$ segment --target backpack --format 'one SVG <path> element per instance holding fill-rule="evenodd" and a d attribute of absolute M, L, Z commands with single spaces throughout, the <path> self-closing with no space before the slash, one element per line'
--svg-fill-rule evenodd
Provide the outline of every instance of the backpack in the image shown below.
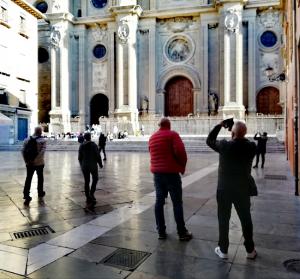
<path fill-rule="evenodd" d="M 23 151 L 25 162 L 32 162 L 36 157 L 38 155 L 37 142 L 36 138 L 30 137 L 30 138 L 25 146 Z"/>

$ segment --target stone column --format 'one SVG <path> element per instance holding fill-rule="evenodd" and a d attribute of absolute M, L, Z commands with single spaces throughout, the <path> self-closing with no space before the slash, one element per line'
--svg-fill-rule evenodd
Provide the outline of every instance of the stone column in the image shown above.
<path fill-rule="evenodd" d="M 87 116 L 86 111 L 87 113 L 86 90 L 86 60 L 85 55 L 86 43 L 85 45 L 86 39 L 86 30 L 85 26 L 80 26 L 78 31 L 77 32 L 77 33 L 79 37 L 79 56 L 78 67 L 79 71 L 78 76 L 79 81 L 78 82 L 79 86 L 78 90 L 79 98 L 79 118 L 80 116 L 79 126 L 81 131 L 84 131 L 87 123 Z"/>
<path fill-rule="evenodd" d="M 248 112 L 251 113 L 255 113 L 256 111 L 256 43 L 257 45 L 255 29 L 256 30 L 255 26 L 256 22 L 256 10 L 254 10 L 252 15 L 248 17 L 248 71 Z"/>
<path fill-rule="evenodd" d="M 199 88 L 195 88 L 193 89 L 194 97 L 194 111 L 197 115 L 201 113 L 202 111 L 203 113 L 203 108 L 204 110 L 202 103 L 201 93 L 201 89 Z"/>
<path fill-rule="evenodd" d="M 116 24 L 113 22 L 109 22 L 108 25 L 108 46 L 110 50 L 108 54 L 109 55 L 108 62 L 108 86 L 109 106 L 109 117 L 113 115 L 114 111 L 117 107 L 115 97 L 115 68 L 115 39 L 115 28 Z"/>
<path fill-rule="evenodd" d="M 203 113 L 207 115 L 208 111 L 208 79 L 209 81 L 208 72 L 208 22 L 204 21 L 205 22 L 201 22 L 201 40 L 203 45 L 202 46 L 202 51 L 201 56 L 202 54 L 202 61 L 203 66 L 202 71 L 203 75 L 202 82 L 202 91 L 203 93 L 200 102 L 198 101 L 197 105 L 196 110 L 193 110 L 197 113 Z M 202 92 L 198 90 L 197 93 L 199 94 Z"/>
<path fill-rule="evenodd" d="M 221 15 L 220 19 L 222 22 L 221 27 L 224 26 L 224 34 L 223 38 L 224 42 L 224 58 L 223 62 L 224 72 L 224 105 L 221 109 L 224 117 L 232 116 L 233 114 L 236 118 L 240 119 L 244 118 L 245 110 L 243 103 L 243 36 L 242 23 L 243 1 L 232 1 L 229 3 L 225 2 L 221 10 L 222 17 Z"/>
<path fill-rule="evenodd" d="M 149 92 L 149 114 L 155 114 L 155 107 L 156 99 L 155 101 L 156 95 L 156 20 L 152 18 L 149 28 Z"/>
<path fill-rule="evenodd" d="M 138 118 L 137 97 L 137 48 L 136 50 L 137 42 L 137 32 L 139 17 L 142 12 L 141 6 L 133 5 L 127 5 L 125 6 L 111 7 L 112 14 L 115 14 L 118 26 L 117 33 L 118 38 L 116 43 L 117 55 L 117 108 L 115 111 L 115 115 L 120 118 L 130 120 L 134 131 L 136 130 Z"/>

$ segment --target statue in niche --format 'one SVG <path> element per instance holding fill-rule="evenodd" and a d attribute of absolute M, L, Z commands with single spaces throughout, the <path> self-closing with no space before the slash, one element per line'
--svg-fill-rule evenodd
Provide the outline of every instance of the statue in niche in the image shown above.
<path fill-rule="evenodd" d="M 218 112 L 219 102 L 219 98 L 217 94 L 212 92 L 209 92 L 208 95 L 208 114 L 211 115 L 216 115 Z"/>
<path fill-rule="evenodd" d="M 149 100 L 147 96 L 144 96 L 142 102 L 142 112 L 143 116 L 144 114 L 148 114 L 149 108 Z"/>

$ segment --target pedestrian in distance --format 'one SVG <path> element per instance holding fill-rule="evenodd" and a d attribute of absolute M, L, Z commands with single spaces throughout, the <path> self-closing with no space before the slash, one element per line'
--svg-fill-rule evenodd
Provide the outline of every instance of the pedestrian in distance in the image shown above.
<path fill-rule="evenodd" d="M 169 192 L 173 205 L 174 216 L 177 226 L 177 232 L 180 240 L 185 241 L 192 239 L 192 234 L 185 227 L 182 196 L 182 183 L 180 174 L 184 174 L 187 161 L 187 157 L 184 145 L 178 133 L 171 130 L 171 124 L 169 118 L 162 118 L 159 122 L 159 130 L 152 135 L 149 140 L 149 147 L 151 163 L 151 171 L 154 176 L 154 184 L 156 192 L 155 214 L 157 230 L 158 230 L 159 239 L 166 239 L 167 237 L 164 213 L 165 198 Z"/>
<path fill-rule="evenodd" d="M 101 156 L 101 151 L 103 152 L 104 158 L 103 160 L 105 161 L 107 159 L 106 154 L 106 150 L 105 150 L 107 138 L 104 134 L 104 133 L 101 132 L 99 137 L 99 141 L 98 144 L 100 156 Z"/>
<path fill-rule="evenodd" d="M 82 133 L 81 132 L 78 136 L 78 143 L 82 144 L 84 141 L 84 137 Z"/>
<path fill-rule="evenodd" d="M 256 190 L 255 182 L 251 174 L 251 168 L 256 149 L 255 143 L 245 138 L 247 127 L 243 122 L 238 121 L 233 125 L 231 133 L 232 135 L 232 140 L 217 140 L 217 137 L 222 127 L 228 127 L 226 119 L 219 124 L 215 126 L 208 136 L 207 141 L 207 145 L 220 154 L 219 155 L 218 184 L 216 198 L 217 196 L 219 231 L 219 238 L 218 247 L 215 248 L 215 252 L 221 259 L 228 259 L 229 235 L 229 224 L 231 213 L 232 203 L 235 208 L 241 223 L 244 239 L 244 245 L 246 249 L 248 259 L 255 259 L 257 255 L 253 239 L 253 227 L 250 210 L 250 195 L 257 195 L 257 192 L 252 194 L 253 188 Z"/>
<path fill-rule="evenodd" d="M 101 169 L 103 167 L 101 157 L 97 145 L 91 139 L 91 133 L 87 131 L 84 135 L 85 141 L 80 145 L 78 154 L 78 158 L 84 178 L 85 183 L 84 186 L 87 207 L 91 207 L 95 205 L 96 201 L 94 194 L 96 190 L 96 186 L 98 181 L 98 164 Z M 92 176 L 92 182 L 90 188 L 90 176 Z"/>
<path fill-rule="evenodd" d="M 263 132 L 263 134 L 262 134 L 259 132 L 257 132 L 254 137 L 254 141 L 255 139 L 257 141 L 256 156 L 256 164 L 252 167 L 254 168 L 258 168 L 260 154 L 262 159 L 261 168 L 264 168 L 265 159 L 266 149 L 266 145 L 268 140 L 267 133 L 268 132 Z"/>
<path fill-rule="evenodd" d="M 46 140 L 42 136 L 42 127 L 36 127 L 33 135 L 26 139 L 23 144 L 22 153 L 26 166 L 27 173 L 23 193 L 24 197 L 24 204 L 28 206 L 32 198 L 30 195 L 30 191 L 32 179 L 34 172 L 38 173 L 37 174 L 38 181 L 37 185 L 38 197 L 42 199 L 45 195 L 44 187 L 44 180 L 43 171 L 45 163 L 44 160 L 44 156 L 46 148 Z"/>

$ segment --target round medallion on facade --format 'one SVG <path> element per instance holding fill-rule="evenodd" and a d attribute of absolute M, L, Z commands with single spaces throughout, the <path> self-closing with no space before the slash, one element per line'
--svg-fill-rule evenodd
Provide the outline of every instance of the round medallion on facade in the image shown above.
<path fill-rule="evenodd" d="M 226 29 L 233 32 L 238 28 L 239 24 L 239 18 L 237 14 L 233 12 L 229 12 L 226 16 L 225 18 L 225 22 L 224 22 Z"/>
<path fill-rule="evenodd" d="M 275 33 L 269 30 L 264 32 L 263 32 L 261 36 L 260 37 L 260 41 L 263 46 L 267 48 L 271 48 L 275 46 L 276 45 L 278 41 L 277 37 Z"/>
<path fill-rule="evenodd" d="M 186 36 L 181 35 L 173 37 L 167 42 L 165 51 L 167 58 L 171 61 L 176 63 L 181 62 L 183 62 L 189 59 L 193 53 L 193 46 L 190 40 Z"/>
<path fill-rule="evenodd" d="M 94 56 L 98 59 L 103 59 L 101 58 L 105 57 L 107 50 L 106 52 L 106 48 L 105 46 L 101 44 L 98 44 L 94 47 L 93 52 Z"/>
<path fill-rule="evenodd" d="M 42 13 L 46 13 L 48 9 L 48 5 L 46 1 L 36 1 L 34 5 L 36 9 L 40 11 Z"/>
<path fill-rule="evenodd" d="M 95 8 L 104 8 L 107 4 L 107 0 L 91 0 L 92 3 Z"/>
<path fill-rule="evenodd" d="M 121 41 L 121 42 L 126 43 L 128 39 L 129 35 L 129 28 L 128 24 L 123 21 L 121 21 L 118 28 L 118 36 Z"/>

